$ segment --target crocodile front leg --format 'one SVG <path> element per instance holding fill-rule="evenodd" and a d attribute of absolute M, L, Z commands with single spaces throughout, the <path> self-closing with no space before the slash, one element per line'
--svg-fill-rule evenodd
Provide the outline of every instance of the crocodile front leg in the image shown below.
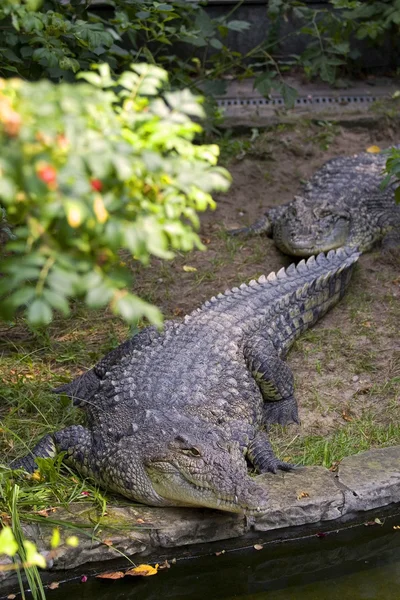
<path fill-rule="evenodd" d="M 267 435 L 265 431 L 259 431 L 249 445 L 247 452 L 247 458 L 254 466 L 259 473 L 271 472 L 275 474 L 278 470 L 289 471 L 295 468 L 295 466 L 289 463 L 282 461 L 275 456 Z"/>
<path fill-rule="evenodd" d="M 227 231 L 228 234 L 234 236 L 242 234 L 251 236 L 265 233 L 267 236 L 272 237 L 274 224 L 286 211 L 290 203 L 279 206 L 271 207 L 264 213 L 265 214 L 248 227 L 244 227 Z"/>
<path fill-rule="evenodd" d="M 297 403 L 294 396 L 294 381 L 292 371 L 288 366 L 279 356 L 272 343 L 261 335 L 251 337 L 249 342 L 244 348 L 244 354 L 247 364 L 258 384 L 261 392 L 265 401 L 264 410 L 264 419 L 266 424 L 273 423 L 277 423 L 284 425 L 292 422 L 299 423 L 298 410 Z"/>
<path fill-rule="evenodd" d="M 272 235 L 272 224 L 266 213 L 255 222 L 247 227 L 243 227 L 231 230 L 228 230 L 228 234 L 232 236 L 242 235 L 259 235 L 265 233 L 270 236 Z"/>

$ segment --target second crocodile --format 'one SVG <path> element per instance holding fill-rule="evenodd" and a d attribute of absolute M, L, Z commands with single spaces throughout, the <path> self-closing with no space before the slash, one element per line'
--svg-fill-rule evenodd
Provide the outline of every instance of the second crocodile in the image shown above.
<path fill-rule="evenodd" d="M 84 475 L 91 477 L 102 486 L 142 503 L 158 506 L 204 506 L 232 512 L 255 513 L 268 507 L 268 491 L 247 474 L 247 460 L 259 472 L 289 470 L 293 467 L 274 456 L 265 428 L 270 423 L 298 422 L 297 404 L 294 396 L 293 375 L 284 358 L 293 341 L 339 301 L 348 286 L 353 266 L 360 254 L 354 249 L 341 249 L 299 263 L 218 295 L 180 321 L 168 321 L 161 333 L 150 326 L 108 354 L 91 370 L 56 391 L 70 396 L 87 413 L 87 427 L 75 425 L 44 437 L 29 454 L 11 465 L 31 472 L 36 469 L 35 457 L 54 456 L 57 451 L 65 452 L 65 460 Z"/>
<path fill-rule="evenodd" d="M 230 231 L 232 235 L 265 233 L 272 237 L 277 247 L 286 254 L 293 256 L 306 257 L 343 246 L 358 247 L 362 252 L 370 250 L 376 242 L 382 241 L 386 248 L 400 246 L 400 206 L 395 204 L 394 193 L 398 183 L 392 181 L 385 189 L 381 189 L 386 158 L 384 154 L 361 153 L 353 156 L 335 158 L 327 162 L 304 186 L 301 194 L 286 204 L 269 208 L 263 216 L 251 226 Z"/>

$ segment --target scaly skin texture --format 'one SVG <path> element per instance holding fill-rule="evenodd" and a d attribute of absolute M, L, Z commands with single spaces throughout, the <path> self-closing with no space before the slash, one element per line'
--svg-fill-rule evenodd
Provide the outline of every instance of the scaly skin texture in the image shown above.
<path fill-rule="evenodd" d="M 382 173 L 386 160 L 386 155 L 362 153 L 349 157 L 341 157 L 330 160 L 305 184 L 300 195 L 288 204 L 271 208 L 255 223 L 249 227 L 230 231 L 232 235 L 265 233 L 274 239 L 276 246 L 285 254 L 301 257 L 306 257 L 344 246 L 357 247 L 363 252 L 370 250 L 376 242 L 381 241 L 386 248 L 400 246 L 400 206 L 395 204 L 394 192 L 399 182 L 391 182 L 385 190 L 379 189 L 383 179 Z"/>
<path fill-rule="evenodd" d="M 293 375 L 283 359 L 295 339 L 313 324 L 343 296 L 359 253 L 353 249 L 341 249 L 299 264 L 220 294 L 179 322 L 168 321 L 162 333 L 149 327 L 108 354 L 89 372 L 55 391 L 67 394 L 87 412 L 87 427 L 72 426 L 42 439 L 30 454 L 11 465 L 30 471 L 35 470 L 35 456 L 53 456 L 58 450 L 66 453 L 65 459 L 85 476 L 90 476 L 101 485 L 136 501 L 157 506 L 202 506 L 234 512 L 255 513 L 268 507 L 268 493 L 248 475 L 246 459 L 259 472 L 287 470 L 293 467 L 274 456 L 265 428 L 270 423 L 298 422 L 297 404 L 294 396 Z"/>

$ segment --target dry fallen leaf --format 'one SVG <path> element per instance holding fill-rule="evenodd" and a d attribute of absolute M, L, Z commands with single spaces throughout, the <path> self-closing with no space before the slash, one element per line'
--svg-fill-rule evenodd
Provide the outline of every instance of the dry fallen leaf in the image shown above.
<path fill-rule="evenodd" d="M 342 417 L 345 421 L 349 422 L 353 421 L 353 418 L 346 413 L 346 411 L 343 411 L 342 413 Z"/>
<path fill-rule="evenodd" d="M 371 145 L 373 146 L 370 146 L 365 150 L 369 153 L 379 153 L 381 151 L 380 147 L 376 145 Z"/>
<path fill-rule="evenodd" d="M 50 583 L 47 587 L 52 590 L 59 588 L 59 582 L 54 582 Z"/>
<path fill-rule="evenodd" d="M 263 549 L 263 545 L 259 544 L 256 544 L 253 546 L 255 550 L 261 550 Z"/>
<path fill-rule="evenodd" d="M 139 518 L 135 521 L 140 524 L 144 524 L 145 522 L 143 519 Z"/>
<path fill-rule="evenodd" d="M 168 560 L 166 560 L 161 564 L 160 564 L 158 568 L 159 568 L 159 570 L 169 569 L 170 568 L 170 564 L 169 564 Z"/>
<path fill-rule="evenodd" d="M 151 576 L 157 574 L 159 566 L 157 563 L 154 568 L 150 565 L 145 564 L 141 564 L 141 565 L 127 571 L 126 571 L 125 575 L 138 576 Z"/>
<path fill-rule="evenodd" d="M 37 514 L 44 517 L 48 517 L 50 513 L 52 513 L 56 511 L 56 508 L 54 507 L 49 507 L 49 508 L 36 511 L 36 515 Z"/>
<path fill-rule="evenodd" d="M 12 520 L 11 521 L 11 516 L 6 513 L 2 512 L 4 513 L 0 513 L 0 521 L 2 522 L 3 526 L 11 526 Z"/>
<path fill-rule="evenodd" d="M 196 272 L 197 270 L 197 268 L 187 265 L 185 265 L 182 267 L 185 272 Z"/>
<path fill-rule="evenodd" d="M 298 500 L 305 498 L 308 498 L 309 497 L 309 493 L 304 491 L 303 491 L 299 493 L 297 497 Z"/>
<path fill-rule="evenodd" d="M 111 546 L 113 545 L 113 541 L 110 539 L 105 539 L 104 541 L 103 539 L 103 544 L 104 544 L 110 547 Z"/>
<path fill-rule="evenodd" d="M 7 596 L 7 600 L 15 600 L 16 596 L 15 594 L 10 594 Z"/>
<path fill-rule="evenodd" d="M 106 579 L 115 580 L 123 578 L 126 575 L 122 572 L 120 571 L 116 571 L 118 572 L 105 573 L 97 575 L 96 574 L 96 578 Z"/>

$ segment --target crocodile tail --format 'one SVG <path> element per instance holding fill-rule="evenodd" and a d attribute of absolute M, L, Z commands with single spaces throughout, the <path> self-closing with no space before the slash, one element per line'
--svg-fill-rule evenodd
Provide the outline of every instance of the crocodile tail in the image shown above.
<path fill-rule="evenodd" d="M 279 299 L 277 309 L 284 315 L 283 319 L 287 327 L 288 335 L 283 335 L 283 346 L 287 349 L 295 339 L 304 331 L 313 325 L 336 304 L 342 299 L 350 282 L 354 264 L 356 263 L 361 253 L 358 248 L 350 247 L 345 247 L 335 250 L 331 250 L 326 255 L 322 253 L 311 257 L 306 261 L 302 260 L 294 268 L 294 264 L 287 269 L 287 274 L 299 275 L 304 277 L 304 282 L 297 287 L 289 297 Z M 292 308 L 287 310 L 287 304 Z M 277 325 L 279 330 L 279 319 Z"/>

